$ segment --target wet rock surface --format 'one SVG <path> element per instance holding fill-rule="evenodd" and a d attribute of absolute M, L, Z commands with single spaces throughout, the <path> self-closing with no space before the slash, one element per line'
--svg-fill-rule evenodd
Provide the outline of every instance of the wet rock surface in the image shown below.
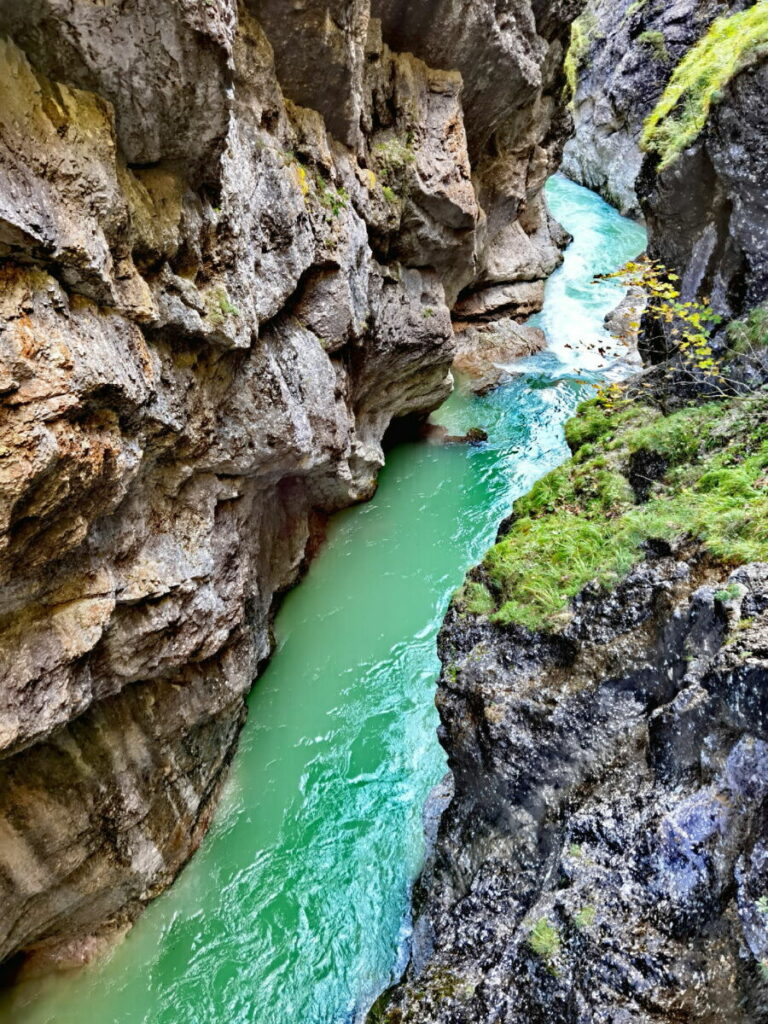
<path fill-rule="evenodd" d="M 517 360 L 540 351 L 546 346 L 546 338 L 543 331 L 538 328 L 522 325 L 505 318 L 490 323 L 466 326 L 462 324 L 456 334 L 456 354 L 454 360 L 454 367 L 464 383 L 475 393 L 481 394 L 497 386 L 509 377 L 509 366 Z"/>
<path fill-rule="evenodd" d="M 454 347 L 450 310 L 460 293 L 520 281 L 535 289 L 558 262 L 562 236 L 547 214 L 540 191 L 557 162 L 569 123 L 559 103 L 562 45 L 577 5 L 514 3 L 505 15 L 483 1 L 466 21 L 459 5 L 385 4 L 175 2 L 98 5 L 43 0 L 0 10 L 0 391 L 2 426 L 0 442 L 0 769 L 3 811 L 0 825 L 1 959 L 34 948 L 40 961 L 81 963 L 105 932 L 119 931 L 170 881 L 201 839 L 242 721 L 245 695 L 271 649 L 270 624 L 276 599 L 301 573 L 321 516 L 371 495 L 383 458 L 382 439 L 393 420 L 423 417 L 448 395 Z M 417 17 L 430 22 L 420 48 L 408 44 Z M 490 34 L 499 42 L 481 68 L 474 65 Z"/>
<path fill-rule="evenodd" d="M 765 714 L 768 620 L 768 565 L 748 565 L 731 573 L 713 569 L 695 550 L 669 550 L 650 555 L 609 595 L 586 588 L 561 633 L 536 634 L 450 611 L 439 642 L 443 669 L 437 701 L 456 791 L 439 826 L 437 841 L 416 894 L 417 920 L 413 958 L 404 982 L 379 1004 L 371 1019 L 396 1024 L 471 1022 L 765 1021 L 768 1013 L 764 960 L 768 941 L 767 864 L 765 846 L 768 751 Z"/>
<path fill-rule="evenodd" d="M 671 166 L 659 172 L 652 156 L 647 157 L 637 188 L 649 230 L 649 254 L 679 274 L 684 299 L 707 295 L 718 313 L 728 319 L 741 316 L 768 297 L 768 114 L 763 100 L 768 83 L 768 62 L 764 50 L 758 50 L 745 68 L 727 85 L 719 102 L 713 106 L 702 134 Z"/>
<path fill-rule="evenodd" d="M 644 123 L 654 108 L 679 61 L 702 36 L 715 18 L 749 6 L 739 0 L 675 0 L 671 3 L 649 0 L 643 3 L 589 0 L 579 23 L 581 42 L 576 44 L 575 63 L 577 87 L 572 106 L 576 132 L 565 148 L 563 170 L 569 177 L 601 194 L 627 216 L 640 217 L 641 210 L 635 187 L 644 160 L 639 144 Z"/>

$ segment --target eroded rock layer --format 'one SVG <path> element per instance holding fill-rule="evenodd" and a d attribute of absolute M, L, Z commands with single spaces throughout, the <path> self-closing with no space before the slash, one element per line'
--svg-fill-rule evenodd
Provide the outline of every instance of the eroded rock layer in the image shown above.
<path fill-rule="evenodd" d="M 540 196 L 568 129 L 558 101 L 563 40 L 577 4 L 474 3 L 469 22 L 458 5 L 394 4 L 214 0 L 136 0 L 117 6 L 38 0 L 0 10 L 0 396 L 2 400 L 0 539 L 0 801 L 0 960 L 31 947 L 69 962 L 87 955 L 93 933 L 121 927 L 172 878 L 200 841 L 243 718 L 245 694 L 270 650 L 270 619 L 276 595 L 297 580 L 320 515 L 371 495 L 383 459 L 382 439 L 393 418 L 424 415 L 448 395 L 454 346 L 450 310 L 459 295 L 502 289 L 480 305 L 510 313 L 540 304 L 544 278 L 559 261 L 558 236 Z M 496 38 L 498 53 L 476 68 L 474 55 Z M 410 18 L 426 17 L 415 46 Z"/>

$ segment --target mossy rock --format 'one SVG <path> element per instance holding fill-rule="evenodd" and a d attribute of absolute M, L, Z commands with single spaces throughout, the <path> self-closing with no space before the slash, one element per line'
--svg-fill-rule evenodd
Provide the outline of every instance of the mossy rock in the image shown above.
<path fill-rule="evenodd" d="M 661 169 L 671 165 L 685 149 L 693 143 L 705 127 L 713 104 L 718 102 L 729 82 L 753 61 L 768 53 L 768 3 L 762 0 L 749 9 L 715 21 L 701 40 L 682 58 L 661 98 L 645 124 L 641 148 L 659 155 Z"/>
<path fill-rule="evenodd" d="M 567 427 L 568 440 L 574 450 L 573 460 L 544 477 L 514 507 L 514 519 L 507 535 L 491 549 L 481 567 L 482 591 L 465 589 L 462 600 L 467 611 L 476 601 L 495 623 L 523 625 L 533 630 L 556 629 L 568 620 L 568 603 L 591 581 L 609 588 L 645 557 L 645 544 L 656 539 L 671 543 L 688 539 L 696 541 L 712 558 L 726 566 L 768 560 L 768 388 L 749 395 L 685 408 L 667 416 L 644 402 L 620 403 L 615 409 L 587 402 Z M 631 480 L 638 453 L 646 460 L 654 456 L 662 471 L 639 496 Z M 494 601 L 495 609 L 488 613 L 488 596 Z"/>

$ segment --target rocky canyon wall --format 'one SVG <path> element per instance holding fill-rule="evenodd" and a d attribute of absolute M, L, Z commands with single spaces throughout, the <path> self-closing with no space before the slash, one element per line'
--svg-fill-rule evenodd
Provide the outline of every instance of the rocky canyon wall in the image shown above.
<path fill-rule="evenodd" d="M 739 318 L 768 295 L 768 266 L 765 255 L 768 238 L 766 173 L 768 126 L 764 100 L 768 71 L 768 20 L 760 3 L 730 2 L 660 4 L 656 2 L 609 4 L 594 0 L 575 25 L 569 62 L 576 85 L 573 108 L 576 132 L 566 147 L 563 169 L 575 180 L 597 190 L 627 214 L 644 217 L 649 230 L 649 254 L 679 276 L 684 300 L 707 298 L 725 319 Z M 659 123 L 655 142 L 643 137 L 650 118 L 676 87 L 687 80 L 688 87 Z M 686 104 L 698 126 L 681 145 L 675 137 L 685 135 Z M 646 351 L 648 358 L 665 358 L 666 348 L 658 352 Z M 727 72 L 712 85 L 723 67 Z"/>
<path fill-rule="evenodd" d="M 635 186 L 649 229 L 649 253 L 677 274 L 682 301 L 707 299 L 724 320 L 713 332 L 711 369 L 688 366 L 678 352 L 682 323 L 671 313 L 660 326 L 647 316 L 641 341 L 648 368 L 615 396 L 587 402 L 566 430 L 574 458 L 519 500 L 493 548 L 456 596 L 441 634 L 438 706 L 451 775 L 430 809 L 440 822 L 428 863 L 415 895 L 416 920 L 411 960 L 404 979 L 372 1009 L 370 1024 L 642 1024 L 676 1022 L 759 1024 L 768 1020 L 768 777 L 766 717 L 768 574 L 766 474 L 768 463 L 768 279 L 766 275 L 768 6 L 741 5 L 749 20 L 732 23 L 698 59 L 664 129 L 643 156 L 636 143 L 668 80 L 639 55 L 642 25 L 664 25 L 664 45 L 694 54 L 701 22 L 718 13 L 707 5 L 650 3 L 591 6 L 603 19 L 576 97 L 577 134 L 566 167 L 631 211 Z M 715 93 L 706 91 L 724 67 L 732 69 Z"/>
<path fill-rule="evenodd" d="M 763 353 L 745 376 L 739 343 L 723 365 L 722 378 L 750 382 L 715 401 L 691 401 L 691 390 L 664 366 L 650 368 L 611 399 L 586 402 L 565 430 L 574 457 L 517 501 L 495 544 L 455 596 L 438 641 L 442 668 L 436 700 L 451 774 L 431 796 L 427 816 L 432 848 L 414 896 L 415 920 L 410 961 L 402 982 L 383 995 L 369 1015 L 369 1024 L 645 1024 L 656 1022 L 764 1024 L 768 1019 L 768 541 L 766 537 L 768 444 L 768 324 L 763 316 L 747 328 Z"/>
<path fill-rule="evenodd" d="M 708 564 L 699 551 L 678 546 L 657 550 L 609 594 L 594 586 L 580 595 L 566 628 L 533 634 L 491 622 L 485 614 L 464 614 L 459 601 L 444 626 L 440 648 L 444 666 L 438 701 L 455 791 L 441 822 L 437 845 L 415 896 L 418 913 L 412 960 L 404 983 L 383 999 L 368 1019 L 375 1024 L 552 1024 L 690 1022 L 756 1024 L 768 1020 L 764 967 L 768 953 L 768 922 L 765 915 L 767 774 L 765 716 L 767 565 L 748 566 L 731 575 Z"/>
<path fill-rule="evenodd" d="M 68 964 L 83 959 L 168 884 L 201 840 L 244 716 L 244 697 L 269 653 L 274 600 L 302 571 L 320 516 L 371 495 L 383 459 L 382 440 L 393 419 L 428 414 L 449 392 L 453 344 L 452 316 L 520 315 L 537 308 L 563 238 L 547 214 L 540 190 L 559 159 L 569 122 L 560 102 L 563 47 L 577 4 L 528 2 L 456 4 L 258 0 L 133 0 L 120 6 L 33 0 L 0 8 L 0 355 L 2 522 L 0 529 L 0 897 L 0 960 L 24 951 Z"/>
<path fill-rule="evenodd" d="M 679 61 L 704 34 L 714 19 L 749 5 L 741 0 L 675 0 L 674 4 L 653 0 L 613 3 L 606 0 L 590 0 L 574 27 L 573 44 L 569 59 L 575 132 L 565 147 L 563 170 L 573 180 L 598 192 L 627 216 L 640 217 L 641 211 L 635 187 L 644 157 L 640 145 L 645 120 L 652 112 Z"/>
<path fill-rule="evenodd" d="M 710 111 L 703 130 L 675 160 L 661 165 L 655 152 L 647 155 L 636 187 L 649 230 L 649 254 L 679 276 L 683 300 L 706 298 L 725 321 L 740 317 L 768 299 L 768 115 L 764 100 L 768 86 L 768 17 L 766 13 L 763 46 L 746 56 L 743 68 L 725 85 Z M 663 353 L 648 352 L 649 357 L 663 357 Z"/>

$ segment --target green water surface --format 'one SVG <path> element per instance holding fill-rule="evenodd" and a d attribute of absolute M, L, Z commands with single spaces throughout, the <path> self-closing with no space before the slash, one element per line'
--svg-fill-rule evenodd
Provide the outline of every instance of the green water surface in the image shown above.
<path fill-rule="evenodd" d="M 299 587 L 288 596 L 277 618 L 278 652 L 251 695 L 248 723 L 211 833 L 178 882 L 149 909 L 108 961 L 72 975 L 24 984 L 0 1003 L 0 1021 L 27 1024 L 336 1024 L 354 1021 L 396 975 L 407 949 L 409 891 L 423 855 L 421 813 L 424 798 L 445 771 L 433 701 L 438 666 L 434 641 L 451 594 L 489 546 L 513 499 L 567 455 L 561 426 L 592 381 L 614 371 L 591 345 L 601 335 L 603 315 L 621 299 L 622 287 L 610 282 L 590 284 L 595 273 L 613 270 L 644 248 L 645 234 L 589 192 L 558 176 L 547 186 L 553 212 L 575 237 L 563 267 L 549 283 L 545 311 L 536 319 L 549 335 L 550 350 L 519 365 L 512 383 L 480 399 L 457 392 L 435 418 L 455 434 L 475 425 L 488 430 L 489 443 L 476 447 L 406 444 L 391 453 L 374 501 L 334 517 L 326 545 Z"/>

